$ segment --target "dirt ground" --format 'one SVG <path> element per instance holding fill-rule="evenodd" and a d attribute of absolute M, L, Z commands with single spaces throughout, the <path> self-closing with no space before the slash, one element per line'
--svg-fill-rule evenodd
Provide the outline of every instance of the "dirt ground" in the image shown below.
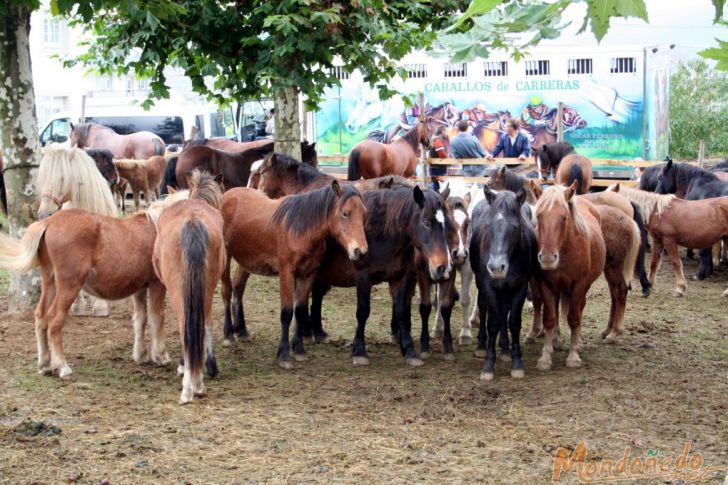
<path fill-rule="evenodd" d="M 354 333 L 354 290 L 334 290 L 324 303 L 325 325 L 334 338 L 330 344 L 308 345 L 310 359 L 285 372 L 273 364 L 279 331 L 277 280 L 252 277 L 245 300 L 253 342 L 221 346 L 222 304 L 216 299 L 214 314 L 220 378 L 205 380 L 209 395 L 188 406 L 178 406 L 180 384 L 173 366 L 136 365 L 131 359 L 132 334 L 130 301 L 113 302 L 111 318 L 70 318 L 64 330 L 65 349 L 74 373 L 68 382 L 35 373 L 36 349 L 32 318 L 1 317 L 0 321 L 0 482 L 9 483 L 148 483 L 371 482 L 549 483 L 557 447 L 573 448 L 585 441 L 591 460 L 621 459 L 627 446 L 634 456 L 678 457 L 686 443 L 701 454 L 705 467 L 728 466 L 728 300 L 719 297 L 728 284 L 728 270 L 705 282 L 690 282 L 686 298 L 672 298 L 674 279 L 670 266 L 664 264 L 655 291 L 646 301 L 636 292 L 629 297 L 625 334 L 611 347 L 597 339 L 608 317 L 609 299 L 603 279 L 591 290 L 584 325 L 583 368 L 566 369 L 564 349 L 554 353 L 554 369 L 546 373 L 534 369 L 543 341 L 523 346 L 526 378 L 513 380 L 507 363 L 498 362 L 495 382 L 479 381 L 482 361 L 473 357 L 474 346 L 459 347 L 455 362 L 443 361 L 436 342 L 433 357 L 421 368 L 408 368 L 388 338 L 390 304 L 385 286 L 377 288 L 367 331 L 371 366 L 353 368 L 347 343 Z M 176 324 L 167 312 L 167 341 L 171 356 L 179 352 Z M 453 316 L 454 332 L 459 330 L 461 311 L 458 304 Z M 711 476 L 711 483 L 723 483 L 724 472 Z M 687 262 L 686 275 L 695 273 L 695 263 Z M 576 482 L 574 470 L 561 481 Z M 419 321 L 414 318 L 415 335 L 419 336 Z M 0 311 L 8 306 L 3 296 Z"/>

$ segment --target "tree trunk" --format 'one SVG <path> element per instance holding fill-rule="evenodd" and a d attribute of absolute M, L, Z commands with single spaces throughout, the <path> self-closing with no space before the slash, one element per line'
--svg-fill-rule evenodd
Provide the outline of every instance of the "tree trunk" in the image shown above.
<path fill-rule="evenodd" d="M 275 151 L 289 155 L 293 157 L 297 160 L 301 160 L 301 152 L 300 147 L 301 139 L 299 119 L 299 111 L 298 90 L 293 87 L 288 87 L 278 92 L 274 100 L 275 106 Z"/>
<path fill-rule="evenodd" d="M 29 45 L 30 18 L 31 12 L 28 8 L 13 2 L 0 13 L 0 101 L 0 127 L 4 174 L 8 203 L 9 234 L 16 238 L 21 238 L 26 229 L 34 220 L 38 202 L 38 193 L 36 183 L 40 154 Z M 30 274 L 11 274 L 9 312 L 26 312 L 32 309 L 38 299 L 40 287 L 40 276 L 37 270 Z"/>

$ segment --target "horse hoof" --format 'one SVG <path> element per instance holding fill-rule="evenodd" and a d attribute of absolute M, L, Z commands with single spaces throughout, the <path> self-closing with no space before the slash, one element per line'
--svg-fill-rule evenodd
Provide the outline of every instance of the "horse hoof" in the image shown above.
<path fill-rule="evenodd" d="M 391 335 L 390 338 L 390 344 L 397 345 L 400 343 L 400 340 L 398 335 Z"/>
<path fill-rule="evenodd" d="M 178 377 L 183 376 L 184 374 L 184 366 L 182 365 L 178 365 L 177 369 L 177 373 Z"/>
<path fill-rule="evenodd" d="M 642 293 L 643 298 L 645 298 L 649 297 L 651 291 L 648 288 L 647 290 L 643 290 Z"/>
<path fill-rule="evenodd" d="M 566 366 L 569 368 L 577 368 L 581 367 L 582 363 L 581 359 L 577 356 L 575 357 L 568 357 L 566 361 Z"/>
<path fill-rule="evenodd" d="M 150 357 L 146 351 L 138 355 L 134 355 L 133 358 L 134 362 L 140 365 L 146 363 L 150 361 Z"/>
<path fill-rule="evenodd" d="M 306 336 L 308 337 L 303 337 L 303 342 L 307 344 L 313 344 L 315 341 L 313 336 Z"/>
<path fill-rule="evenodd" d="M 721 296 L 724 298 L 728 298 L 728 289 L 724 291 Z"/>
<path fill-rule="evenodd" d="M 330 339 L 328 335 L 322 335 L 320 336 L 315 336 L 314 341 L 317 343 L 322 344 L 326 344 L 330 343 Z"/>
<path fill-rule="evenodd" d="M 308 355 L 306 354 L 300 354 L 294 353 L 294 357 L 295 361 L 300 362 L 308 361 Z"/>
<path fill-rule="evenodd" d="M 431 357 L 431 353 L 427 351 L 422 351 L 424 352 L 420 352 L 420 358 L 423 359 L 428 359 Z"/>
<path fill-rule="evenodd" d="M 516 379 L 520 379 L 524 378 L 526 372 L 522 369 L 512 369 L 511 372 L 511 377 Z"/>
<path fill-rule="evenodd" d="M 234 341 L 228 338 L 224 338 L 222 344 L 224 347 L 228 347 L 232 345 L 233 342 Z"/>
<path fill-rule="evenodd" d="M 474 352 L 474 356 L 477 358 L 485 358 L 486 354 L 486 350 L 484 349 L 478 349 Z"/>
<path fill-rule="evenodd" d="M 536 336 L 530 334 L 525 337 L 524 342 L 526 344 L 534 343 L 536 339 Z"/>
<path fill-rule="evenodd" d="M 280 368 L 284 369 L 289 370 L 293 368 L 293 365 L 291 361 L 289 360 L 278 360 L 278 364 Z"/>
<path fill-rule="evenodd" d="M 460 336 L 459 339 L 459 345 L 464 346 L 470 345 L 472 342 L 472 337 L 470 336 Z"/>
<path fill-rule="evenodd" d="M 446 361 L 453 361 L 455 360 L 455 356 L 454 353 L 446 353 L 441 357 Z"/>
<path fill-rule="evenodd" d="M 538 370 L 546 371 L 551 369 L 552 365 L 551 359 L 546 360 L 542 358 L 540 358 L 537 362 L 536 366 Z"/>
<path fill-rule="evenodd" d="M 365 356 L 354 356 L 352 359 L 353 365 L 358 366 L 367 366 L 371 363 L 370 362 L 369 358 Z"/>
<path fill-rule="evenodd" d="M 196 396 L 204 396 L 208 393 L 204 384 L 201 384 L 198 388 L 193 391 L 193 395 Z"/>
<path fill-rule="evenodd" d="M 184 405 L 189 404 L 193 402 L 193 397 L 191 396 L 185 396 L 184 394 L 180 396 L 179 405 Z"/>
<path fill-rule="evenodd" d="M 246 333 L 245 335 L 239 335 L 237 336 L 237 340 L 241 342 L 251 342 L 251 339 L 250 335 Z"/>
<path fill-rule="evenodd" d="M 675 290 L 674 294 L 672 295 L 675 297 L 683 297 L 684 295 L 684 291 L 680 290 Z"/>
<path fill-rule="evenodd" d="M 494 373 L 490 372 L 487 372 L 483 371 L 485 372 L 481 372 L 480 377 L 481 380 L 486 381 L 492 381 L 494 378 Z"/>
<path fill-rule="evenodd" d="M 48 367 L 43 367 L 38 370 L 38 373 L 45 376 L 52 376 L 53 374 L 53 370 Z"/>
<path fill-rule="evenodd" d="M 168 354 L 168 353 L 165 352 L 164 354 L 158 355 L 152 357 L 152 362 L 160 366 L 166 366 L 170 361 L 171 363 L 171 359 Z"/>
<path fill-rule="evenodd" d="M 413 367 L 419 367 L 424 365 L 424 361 L 420 358 L 416 357 L 405 358 L 405 362 L 409 365 Z"/>
<path fill-rule="evenodd" d="M 59 377 L 62 379 L 67 379 L 71 377 L 72 371 L 70 367 L 66 364 L 64 364 L 60 367 L 59 372 Z"/>
<path fill-rule="evenodd" d="M 499 358 L 500 361 L 505 362 L 511 362 L 512 360 L 512 358 L 510 354 L 506 353 L 500 353 Z"/>

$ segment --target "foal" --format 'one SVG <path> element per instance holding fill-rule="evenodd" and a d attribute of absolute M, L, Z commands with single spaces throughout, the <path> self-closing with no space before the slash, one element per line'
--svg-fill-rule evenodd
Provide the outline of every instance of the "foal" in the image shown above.
<path fill-rule="evenodd" d="M 213 177 L 195 170 L 188 178 L 187 184 L 190 188 L 190 198 L 178 202 L 163 210 L 157 222 L 158 234 L 154 246 L 153 262 L 156 274 L 167 289 L 170 297 L 170 305 L 178 320 L 184 366 L 180 404 L 190 403 L 195 395 L 205 394 L 202 378 L 202 361 L 206 360 L 208 373 L 212 378 L 218 373 L 212 345 L 212 322 L 210 318 L 213 296 L 225 264 L 225 251 L 223 237 L 223 221 L 218 209 L 222 203 L 222 192 L 218 183 Z"/>

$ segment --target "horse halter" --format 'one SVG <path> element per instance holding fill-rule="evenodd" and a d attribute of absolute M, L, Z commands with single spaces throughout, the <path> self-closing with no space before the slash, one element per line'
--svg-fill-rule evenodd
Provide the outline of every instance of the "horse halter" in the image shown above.
<path fill-rule="evenodd" d="M 44 192 L 41 196 L 42 199 L 49 199 L 54 203 L 56 204 L 59 210 L 61 209 L 62 205 L 70 200 L 68 195 L 64 195 L 66 196 L 60 198 L 53 195 L 49 192 Z"/>

